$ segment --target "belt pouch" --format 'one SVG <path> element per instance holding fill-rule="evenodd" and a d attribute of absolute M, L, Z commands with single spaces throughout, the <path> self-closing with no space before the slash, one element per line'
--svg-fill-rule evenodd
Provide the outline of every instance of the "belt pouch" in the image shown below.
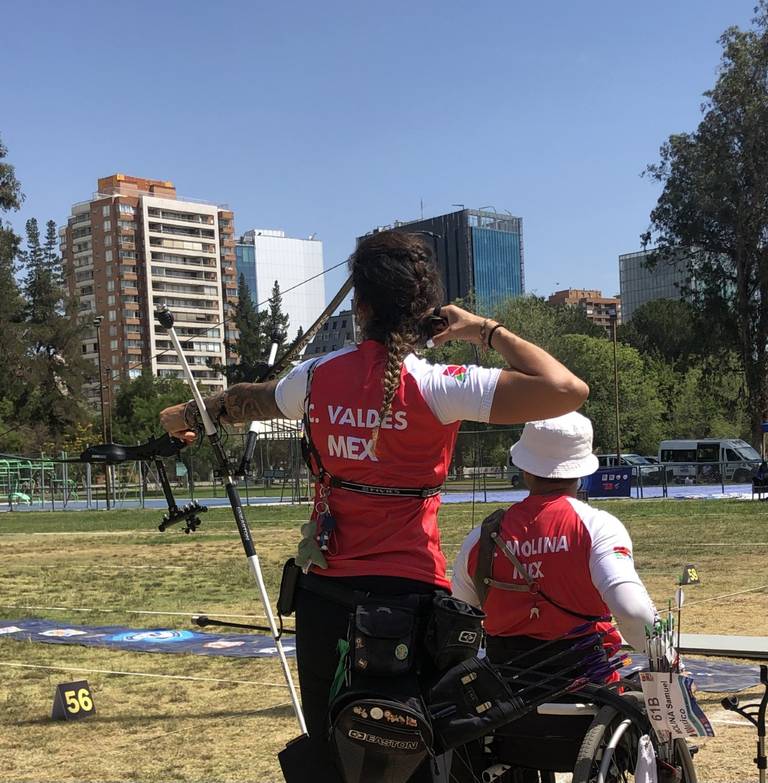
<path fill-rule="evenodd" d="M 301 573 L 301 568 L 295 564 L 294 558 L 290 558 L 285 563 L 283 569 L 278 597 L 276 606 L 279 614 L 284 617 L 292 615 L 295 610 L 295 600 L 299 577 Z"/>
<path fill-rule="evenodd" d="M 425 647 L 439 672 L 443 672 L 460 662 L 476 656 L 483 638 L 483 628 L 482 623 L 485 616 L 484 612 L 461 600 L 440 592 L 434 597 L 425 635 Z"/>
<path fill-rule="evenodd" d="M 350 652 L 352 672 L 375 677 L 399 676 L 408 673 L 414 666 L 417 618 L 415 610 L 410 607 L 388 605 L 377 602 L 367 602 L 356 605 L 351 628 Z"/>

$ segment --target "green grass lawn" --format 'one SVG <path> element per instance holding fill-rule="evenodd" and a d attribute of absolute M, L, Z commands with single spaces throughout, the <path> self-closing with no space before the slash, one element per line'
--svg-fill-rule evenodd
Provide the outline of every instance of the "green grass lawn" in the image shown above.
<path fill-rule="evenodd" d="M 176 655 L 145 654 L 17 642 L 0 637 L 0 756 L 4 761 L 0 780 L 41 781 L 119 780 L 141 781 L 280 780 L 275 752 L 297 732 L 277 662 Z M 0 618 L 44 617 L 79 624 L 122 624 L 132 627 L 190 627 L 186 615 L 150 616 L 134 612 L 262 614 L 257 595 L 229 509 L 211 509 L 196 534 L 185 536 L 177 526 L 162 534 L 155 529 L 163 512 L 150 511 L 2 513 L 0 524 Z M 691 561 L 701 569 L 702 585 L 689 590 L 683 625 L 684 631 L 768 635 L 768 597 L 764 590 L 724 599 L 707 600 L 768 584 L 763 561 L 768 551 L 768 504 L 733 501 L 616 501 L 600 504 L 623 520 L 633 537 L 638 568 L 658 605 L 665 606 L 684 564 Z M 292 554 L 308 506 L 249 508 L 248 514 L 271 597 L 275 596 L 282 562 Z M 727 727 L 697 757 L 706 781 L 740 781 L 754 778 L 752 732 Z M 50 722 L 50 710 L 56 683 L 87 677 L 94 690 L 97 715 L 71 726 Z M 473 522 L 470 504 L 444 506 L 441 512 L 443 547 L 450 562 Z M 206 678 L 198 680 L 155 679 L 99 673 L 95 669 Z M 65 672 L 50 668 L 20 668 L 9 664 L 88 669 L 90 673 Z M 475 524 L 497 506 L 475 506 Z M 68 611 L 22 607 L 69 607 Z"/>

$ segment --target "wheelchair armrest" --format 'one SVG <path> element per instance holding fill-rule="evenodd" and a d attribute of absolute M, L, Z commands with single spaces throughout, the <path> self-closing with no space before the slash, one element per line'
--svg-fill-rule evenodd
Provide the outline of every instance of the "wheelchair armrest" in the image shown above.
<path fill-rule="evenodd" d="M 537 713 L 541 715 L 574 716 L 596 715 L 599 710 L 598 706 L 590 702 L 556 703 L 541 703 L 537 708 Z"/>

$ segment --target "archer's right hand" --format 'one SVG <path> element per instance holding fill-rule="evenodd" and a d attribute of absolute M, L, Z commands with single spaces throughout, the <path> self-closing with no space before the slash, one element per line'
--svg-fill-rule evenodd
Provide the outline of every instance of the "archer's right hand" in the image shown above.
<path fill-rule="evenodd" d="M 432 339 L 434 346 L 439 346 L 447 342 L 456 340 L 482 345 L 481 333 L 483 322 L 494 326 L 496 322 L 473 314 L 468 311 L 453 305 L 445 305 L 439 309 L 439 316 L 443 318 L 448 322 L 448 326 L 442 331 L 434 335 Z"/>

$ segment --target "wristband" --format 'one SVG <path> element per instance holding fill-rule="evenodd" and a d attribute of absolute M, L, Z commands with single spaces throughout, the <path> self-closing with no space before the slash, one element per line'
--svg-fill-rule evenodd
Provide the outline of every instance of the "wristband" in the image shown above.
<path fill-rule="evenodd" d="M 492 349 L 492 339 L 494 334 L 496 330 L 500 328 L 502 325 L 497 323 L 490 331 L 488 335 L 487 342 L 488 349 Z"/>
<path fill-rule="evenodd" d="M 190 430 L 195 431 L 202 426 L 202 419 L 195 400 L 191 399 L 185 405 L 183 413 L 183 417 L 186 425 Z"/>

